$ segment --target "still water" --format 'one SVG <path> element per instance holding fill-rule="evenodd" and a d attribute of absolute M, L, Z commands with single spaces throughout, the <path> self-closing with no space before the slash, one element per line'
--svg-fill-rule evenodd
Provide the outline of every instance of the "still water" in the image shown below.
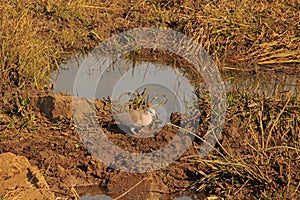
<path fill-rule="evenodd" d="M 89 65 L 84 72 L 80 72 L 81 79 L 85 81 L 84 86 L 90 85 L 97 88 L 91 88 L 87 91 L 84 87 L 79 91 L 73 91 L 74 82 L 78 73 L 79 68 L 82 64 L 83 57 L 79 56 L 71 60 L 61 66 L 61 70 L 52 74 L 54 93 L 64 93 L 94 99 L 99 99 L 107 97 L 113 94 L 116 97 L 128 92 L 141 91 L 151 85 L 157 91 L 153 91 L 152 95 L 159 92 L 158 96 L 166 95 L 166 90 L 172 90 L 168 100 L 176 98 L 175 96 L 179 94 L 181 98 L 190 100 L 193 96 L 194 88 L 192 84 L 179 70 L 162 64 L 147 62 L 136 63 L 130 60 L 118 59 L 113 65 L 101 67 L 93 65 Z M 300 74 L 289 74 L 274 72 L 272 71 L 252 74 L 240 71 L 229 71 L 221 71 L 221 75 L 224 83 L 228 91 L 233 90 L 246 91 L 268 96 L 272 96 L 289 92 L 296 96 L 300 95 Z M 205 88 L 205 83 L 201 82 L 199 88 Z M 144 85 L 144 87 L 136 88 L 136 85 Z M 164 92 L 161 91 L 161 87 L 165 87 Z M 173 106 L 179 106 L 177 104 Z"/>

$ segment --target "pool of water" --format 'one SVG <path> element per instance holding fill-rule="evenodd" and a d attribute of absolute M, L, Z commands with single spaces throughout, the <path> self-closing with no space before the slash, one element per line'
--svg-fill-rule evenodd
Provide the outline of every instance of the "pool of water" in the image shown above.
<path fill-rule="evenodd" d="M 110 96 L 118 97 L 127 92 L 133 92 L 137 91 L 141 92 L 145 88 L 149 88 L 153 91 L 149 95 L 156 95 L 163 99 L 163 95 L 167 96 L 169 102 L 166 107 L 173 105 L 170 109 L 177 110 L 176 106 L 179 106 L 173 101 L 179 94 L 182 99 L 190 101 L 193 97 L 193 83 L 179 71 L 169 66 L 156 63 L 146 62 L 136 63 L 130 60 L 118 59 L 113 65 L 109 66 L 101 65 L 101 62 L 96 65 L 84 62 L 84 57 L 77 57 L 62 65 L 60 71 L 53 73 L 52 77 L 53 83 L 54 93 L 62 93 L 95 99 L 99 99 Z M 275 71 L 252 73 L 242 71 L 232 70 L 225 70 L 221 72 L 222 79 L 228 91 L 233 90 L 246 91 L 267 96 L 272 96 L 289 92 L 295 96 L 300 94 L 300 74 L 288 74 L 281 72 L 273 72 Z M 82 88 L 77 91 L 72 91 L 76 76 L 84 77 L 80 79 L 84 81 Z M 200 76 L 200 88 L 205 88 L 205 83 Z M 85 65 L 89 65 L 85 70 L 78 73 L 79 68 Z M 91 86 L 89 90 L 85 89 L 87 85 Z M 144 87 L 135 87 L 142 84 Z M 101 61 L 104 63 L 107 61 Z"/>

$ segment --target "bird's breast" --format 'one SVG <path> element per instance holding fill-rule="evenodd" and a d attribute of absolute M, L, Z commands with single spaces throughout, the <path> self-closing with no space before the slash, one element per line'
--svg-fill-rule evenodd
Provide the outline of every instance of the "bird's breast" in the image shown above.
<path fill-rule="evenodd" d="M 152 118 L 148 113 L 141 110 L 136 110 L 138 111 L 133 111 L 126 113 L 119 113 L 115 115 L 116 120 L 125 125 L 131 127 L 139 127 L 146 126 L 151 124 L 153 119 Z"/>

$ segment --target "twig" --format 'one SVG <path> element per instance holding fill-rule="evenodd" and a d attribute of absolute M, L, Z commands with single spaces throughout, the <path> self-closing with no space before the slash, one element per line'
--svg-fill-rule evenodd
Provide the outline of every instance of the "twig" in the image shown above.
<path fill-rule="evenodd" d="M 113 200 L 117 200 L 121 198 L 127 194 L 140 184 L 145 180 L 150 177 L 146 177 L 140 181 L 128 190 Z"/>

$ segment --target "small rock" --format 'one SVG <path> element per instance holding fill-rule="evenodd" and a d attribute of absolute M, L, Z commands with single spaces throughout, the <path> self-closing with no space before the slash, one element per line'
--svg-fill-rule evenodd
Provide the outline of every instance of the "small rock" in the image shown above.
<path fill-rule="evenodd" d="M 59 117 L 63 116 L 67 118 L 71 118 L 72 116 L 72 97 L 70 96 L 59 95 L 53 94 L 48 94 L 50 95 L 32 97 L 31 100 L 35 106 L 39 108 L 41 113 L 45 114 L 46 117 L 51 120 L 55 120 L 61 118 Z"/>
<path fill-rule="evenodd" d="M 31 166 L 27 158 L 23 156 L 18 156 L 12 153 L 4 153 L 0 155 L 0 197 L 2 196 L 6 199 L 40 199 L 55 200 L 55 194 L 49 190 L 49 187 L 44 178 L 40 172 L 37 167 Z"/>

